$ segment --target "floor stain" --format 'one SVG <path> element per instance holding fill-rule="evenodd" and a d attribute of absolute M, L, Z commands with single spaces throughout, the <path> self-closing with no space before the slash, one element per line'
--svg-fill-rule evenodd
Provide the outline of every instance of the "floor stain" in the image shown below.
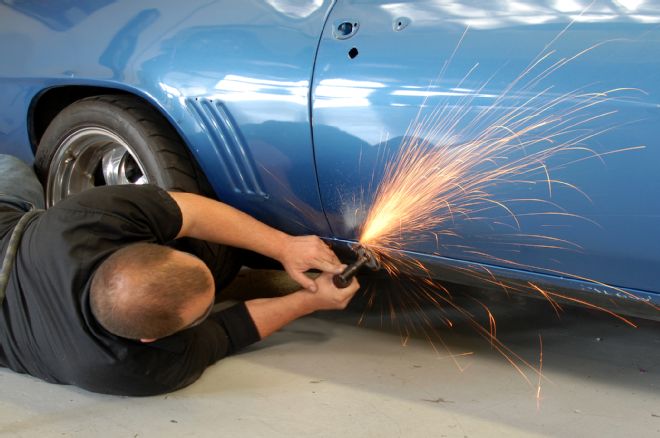
<path fill-rule="evenodd" d="M 446 400 L 443 398 L 439 398 L 435 399 L 422 399 L 420 400 L 432 403 L 453 403 L 455 402 L 450 400 Z"/>

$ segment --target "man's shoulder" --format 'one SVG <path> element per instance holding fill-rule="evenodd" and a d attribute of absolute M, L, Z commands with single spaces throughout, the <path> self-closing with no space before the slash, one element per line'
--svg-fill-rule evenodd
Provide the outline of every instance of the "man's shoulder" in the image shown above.
<path fill-rule="evenodd" d="M 132 240 L 144 240 L 165 243 L 173 239 L 178 235 L 182 222 L 181 212 L 173 198 L 163 189 L 154 185 L 117 185 L 96 187 L 65 199 L 48 210 L 43 223 L 53 223 L 55 229 L 59 227 L 87 231 L 91 227 L 128 237 Z"/>
<path fill-rule="evenodd" d="M 157 205 L 174 203 L 174 201 L 165 190 L 157 186 L 148 184 L 142 185 L 129 184 L 125 185 L 112 185 L 95 187 L 73 195 L 61 201 L 51 208 L 57 210 L 86 210 L 106 212 L 120 212 L 122 208 L 143 208 L 152 204 Z"/>

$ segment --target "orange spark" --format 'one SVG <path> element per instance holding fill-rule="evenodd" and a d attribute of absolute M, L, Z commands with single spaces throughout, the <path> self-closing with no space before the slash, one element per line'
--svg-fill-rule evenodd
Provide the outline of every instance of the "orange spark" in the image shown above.
<path fill-rule="evenodd" d="M 539 333 L 540 354 L 537 368 L 507 348 L 497 337 L 496 319 L 487 306 L 480 302 L 488 319 L 487 327 L 483 326 L 465 309 L 454 302 L 448 290 L 432 280 L 429 270 L 420 262 L 403 252 L 411 243 L 435 242 L 436 252 L 432 255 L 443 255 L 442 249 L 450 247 L 504 266 L 557 275 L 607 287 L 627 295 L 632 295 L 621 289 L 586 277 L 526 264 L 493 255 L 465 244 L 445 244 L 443 239 L 461 237 L 454 224 L 460 219 L 470 221 L 489 221 L 488 225 L 501 224 L 515 231 L 488 237 L 509 250 L 511 246 L 581 251 L 580 245 L 561 238 L 523 232 L 521 218 L 532 216 L 580 219 L 599 226 L 594 220 L 568 212 L 558 204 L 546 199 L 525 198 L 499 199 L 496 193 L 503 184 L 547 186 L 547 197 L 556 199 L 553 193 L 562 188 L 570 189 L 591 202 L 591 198 L 574 184 L 554 178 L 554 171 L 590 159 L 600 159 L 611 154 L 642 149 L 642 145 L 597 152 L 587 144 L 615 127 L 597 128 L 596 124 L 617 113 L 599 109 L 616 95 L 638 90 L 623 88 L 594 92 L 580 88 L 557 95 L 550 87 L 534 90 L 553 73 L 604 43 L 599 43 L 571 56 L 552 61 L 555 51 L 548 48 L 569 28 L 570 23 L 487 107 L 474 105 L 474 101 L 486 87 L 488 81 L 473 93 L 453 102 L 437 105 L 427 114 L 422 113 L 431 94 L 426 95 L 415 118 L 410 124 L 397 151 L 385 162 L 383 175 L 368 209 L 359 208 L 353 213 L 356 220 L 366 211 L 359 233 L 359 243 L 372 252 L 389 275 L 396 277 L 412 272 L 423 274 L 417 283 L 395 298 L 389 296 L 385 310 L 401 332 L 404 346 L 410 335 L 408 328 L 401 329 L 400 323 L 409 324 L 424 335 L 437 353 L 436 340 L 441 343 L 460 371 L 465 370 L 434 327 L 433 320 L 421 304 L 430 304 L 434 310 L 454 309 L 517 370 L 528 384 L 534 387 L 525 370 L 530 370 L 538 376 L 536 391 L 537 408 L 540 409 L 543 360 L 543 343 Z M 558 316 L 562 308 L 557 300 L 582 304 L 607 313 L 634 327 L 633 322 L 613 312 L 582 300 L 544 289 L 533 283 L 507 282 L 498 278 L 484 265 L 475 265 L 469 268 L 453 268 L 507 292 L 537 293 L 546 299 Z M 395 303 L 418 314 L 422 323 L 396 314 Z M 460 85 L 477 69 L 477 62 L 461 80 Z M 454 325 L 444 312 L 441 318 L 450 329 Z M 524 205 L 538 206 L 534 211 L 519 212 Z M 451 56 L 451 61 L 466 35 L 467 29 Z M 493 211 L 502 211 L 502 217 L 493 217 Z M 373 294 L 368 305 L 373 305 Z"/>

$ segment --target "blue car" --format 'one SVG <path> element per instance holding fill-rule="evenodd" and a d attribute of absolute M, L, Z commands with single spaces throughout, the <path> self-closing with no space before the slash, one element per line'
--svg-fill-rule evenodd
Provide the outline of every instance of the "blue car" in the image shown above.
<path fill-rule="evenodd" d="M 374 252 L 392 275 L 408 273 L 466 284 L 497 287 L 629 312 L 657 315 L 660 290 L 660 4 L 627 0 L 498 2 L 438 0 L 392 1 L 329 0 L 157 1 L 99 0 L 43 2 L 31 0 L 1 0 L 0 4 L 0 150 L 34 164 L 45 185 L 48 205 L 97 185 L 154 183 L 170 189 L 206 193 L 292 234 L 320 234 L 340 251 L 359 241 Z M 231 265 L 236 255 L 226 248 L 217 253 L 218 265 Z"/>

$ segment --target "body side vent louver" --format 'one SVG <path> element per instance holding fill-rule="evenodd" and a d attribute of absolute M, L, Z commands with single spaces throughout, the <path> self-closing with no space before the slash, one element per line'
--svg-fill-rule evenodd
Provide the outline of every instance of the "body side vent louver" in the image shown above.
<path fill-rule="evenodd" d="M 256 171 L 255 164 L 250 154 L 245 141 L 231 116 L 222 102 L 203 98 L 188 98 L 187 105 L 205 130 L 212 142 L 218 155 L 219 160 L 222 164 L 222 169 L 235 192 L 268 198 L 267 194 L 263 188 Z"/>

